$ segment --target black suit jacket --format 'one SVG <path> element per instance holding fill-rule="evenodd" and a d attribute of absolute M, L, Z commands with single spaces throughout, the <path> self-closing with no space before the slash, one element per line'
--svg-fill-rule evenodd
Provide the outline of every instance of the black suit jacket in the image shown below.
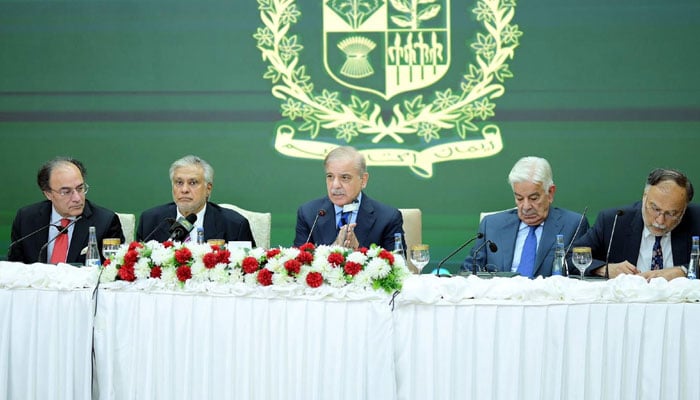
<path fill-rule="evenodd" d="M 363 193 L 356 220 L 357 224 L 354 230 L 356 236 L 361 247 L 368 247 L 373 243 L 389 250 L 393 250 L 394 244 L 394 234 L 398 232 L 403 234 L 403 221 L 401 213 L 398 209 L 376 201 Z M 306 242 L 313 222 L 320 210 L 325 210 L 325 215 L 320 217 L 309 241 L 315 244 L 332 244 L 338 235 L 335 217 L 335 210 L 333 204 L 326 196 L 308 202 L 299 207 L 297 213 L 296 236 L 293 244 L 298 247 Z"/>
<path fill-rule="evenodd" d="M 255 242 L 247 219 L 235 211 L 223 208 L 216 204 L 207 202 L 203 227 L 205 240 L 214 239 L 223 239 L 227 241 L 250 241 L 255 248 Z M 172 202 L 167 204 L 152 208 L 143 212 L 140 217 L 136 235 L 137 241 L 142 241 L 150 235 L 149 240 L 166 241 L 170 236 L 169 229 L 171 225 L 165 219 L 177 217 L 177 205 Z"/>
<path fill-rule="evenodd" d="M 8 252 L 8 260 L 27 263 L 46 262 L 47 258 L 47 248 L 41 249 L 49 241 L 49 233 L 48 224 L 57 221 L 50 221 L 52 210 L 52 204 L 48 199 L 22 208 L 17 211 L 12 227 L 11 238 L 13 242 L 45 226 L 46 228 L 12 246 Z M 85 254 L 80 254 L 87 245 L 90 226 L 95 226 L 100 255 L 102 259 L 102 238 L 119 238 L 124 242 L 124 236 L 119 218 L 113 211 L 97 206 L 86 199 L 82 217 L 74 224 L 73 233 L 69 245 L 66 263 L 85 263 Z"/>
<path fill-rule="evenodd" d="M 594 260 L 588 271 L 599 268 L 605 264 L 607 249 L 610 243 L 613 220 L 618 209 L 624 213 L 618 217 L 609 257 L 610 264 L 626 261 L 636 265 L 638 258 L 644 224 L 642 216 L 642 201 L 624 207 L 605 210 L 600 212 L 592 229 L 580 239 L 574 245 L 591 247 Z M 671 233 L 673 258 L 675 266 L 687 266 L 692 243 L 692 236 L 700 236 L 700 206 L 690 203 L 687 208 L 683 218 L 676 228 Z"/>

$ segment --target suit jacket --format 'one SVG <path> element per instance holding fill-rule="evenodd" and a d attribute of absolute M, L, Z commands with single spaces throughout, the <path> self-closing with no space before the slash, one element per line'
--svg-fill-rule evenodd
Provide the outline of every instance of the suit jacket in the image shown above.
<path fill-rule="evenodd" d="M 479 232 L 483 233 L 484 237 L 476 241 L 465 261 L 462 268 L 471 272 L 475 261 L 478 267 L 484 267 L 488 264 L 493 264 L 497 271 L 511 271 L 520 219 L 517 214 L 517 209 L 509 210 L 487 216 L 482 220 L 479 226 Z M 564 243 L 568 246 L 581 220 L 581 214 L 568 210 L 555 207 L 550 207 L 548 216 L 544 223 L 541 237 L 538 245 L 535 263 L 534 276 L 551 276 L 551 271 L 554 258 L 554 251 L 557 233 L 564 235 Z M 480 246 L 487 239 L 493 241 L 498 247 L 496 252 L 487 251 L 488 246 Z M 586 233 L 589 227 L 588 221 L 584 217 L 577 238 Z M 481 247 L 477 255 L 473 253 Z"/>
<path fill-rule="evenodd" d="M 368 247 L 373 243 L 392 251 L 394 247 L 394 234 L 398 232 L 403 234 L 403 221 L 401 213 L 398 209 L 376 201 L 363 193 L 356 220 L 357 224 L 354 231 L 359 243 L 360 247 Z M 320 210 L 325 210 L 325 215 L 319 218 L 309 241 L 315 244 L 332 244 L 338 235 L 336 222 L 334 205 L 326 196 L 308 202 L 299 207 L 297 213 L 296 236 L 293 244 L 298 247 L 306 242 L 313 223 Z"/>
<path fill-rule="evenodd" d="M 13 242 L 39 229 L 39 232 L 11 246 L 8 252 L 8 260 L 27 263 L 46 262 L 47 258 L 47 248 L 42 249 L 49 239 L 49 233 L 48 224 L 56 221 L 50 221 L 52 210 L 52 204 L 48 199 L 22 208 L 17 211 L 12 227 L 11 238 Z M 98 206 L 86 199 L 82 218 L 73 225 L 73 232 L 69 245 L 66 263 L 85 263 L 85 254 L 80 254 L 87 245 L 90 226 L 95 226 L 98 245 L 102 259 L 102 238 L 119 238 L 124 242 L 124 236 L 119 218 L 114 212 L 105 208 Z"/>
<path fill-rule="evenodd" d="M 227 241 L 251 241 L 253 248 L 255 244 L 248 220 L 240 214 L 232 210 L 223 208 L 216 204 L 207 201 L 203 227 L 205 240 L 214 239 L 223 239 Z M 167 204 L 152 208 L 143 212 L 140 217 L 136 235 L 137 241 L 142 241 L 147 238 L 161 242 L 167 241 L 170 236 L 169 229 L 171 225 L 165 219 L 177 217 L 177 205 L 172 202 Z"/>
<path fill-rule="evenodd" d="M 623 214 L 618 217 L 610 252 L 609 262 L 614 263 L 626 261 L 636 265 L 638 259 L 644 225 L 642 214 L 642 201 L 620 208 L 610 209 L 601 211 L 597 217 L 593 228 L 584 236 L 574 243 L 579 246 L 590 246 L 594 260 L 587 272 L 605 265 L 607 249 L 610 244 L 612 227 L 617 210 L 622 210 Z M 676 266 L 687 266 L 692 243 L 692 236 L 700 236 L 700 206 L 690 203 L 687 208 L 682 220 L 671 233 L 673 259 Z"/>

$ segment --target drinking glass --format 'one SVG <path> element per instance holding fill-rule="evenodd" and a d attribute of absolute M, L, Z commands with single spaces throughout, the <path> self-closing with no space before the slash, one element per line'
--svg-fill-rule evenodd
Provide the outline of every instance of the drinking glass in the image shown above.
<path fill-rule="evenodd" d="M 420 274 L 423 268 L 429 263 L 430 257 L 429 249 L 429 245 L 425 244 L 417 244 L 411 246 L 409 255 L 411 262 L 415 265 L 418 270 L 418 274 Z"/>
<path fill-rule="evenodd" d="M 102 245 L 102 253 L 105 259 L 109 259 L 113 257 L 117 253 L 121 243 L 121 240 L 118 238 L 104 238 Z"/>
<path fill-rule="evenodd" d="M 580 272 L 580 279 L 584 281 L 584 273 L 587 267 L 591 265 L 592 261 L 591 247 L 574 247 L 572 254 L 572 261 L 577 268 Z"/>

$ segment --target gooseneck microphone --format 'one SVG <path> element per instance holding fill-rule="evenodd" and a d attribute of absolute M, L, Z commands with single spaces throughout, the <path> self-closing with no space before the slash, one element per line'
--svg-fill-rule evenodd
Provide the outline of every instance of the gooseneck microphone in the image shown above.
<path fill-rule="evenodd" d="M 473 254 L 477 254 L 488 244 L 489 246 L 489 250 L 493 253 L 497 252 L 498 248 L 496 244 L 492 241 L 488 239 L 486 239 L 473 253 Z M 473 275 L 477 275 L 477 263 L 473 261 L 472 266 L 472 273 Z"/>
<path fill-rule="evenodd" d="M 587 212 L 588 208 L 586 205 L 580 218 L 579 222 L 570 242 L 567 247 L 564 256 L 564 267 L 562 273 L 566 275 L 563 276 L 568 276 L 568 266 L 566 262 L 566 258 L 579 232 Z"/>
<path fill-rule="evenodd" d="M 59 224 L 60 220 L 57 221 L 53 223 L 50 223 L 18 239 L 11 243 L 8 247 L 8 253 L 9 253 L 13 246 L 24 241 L 25 240 L 32 237 L 37 234 L 51 227 L 54 227 L 60 231 L 64 228 Z"/>
<path fill-rule="evenodd" d="M 609 258 L 610 252 L 617 221 L 619 216 L 621 216 L 625 213 L 621 210 L 617 210 L 615 214 L 611 231 L 611 235 L 609 243 L 606 254 L 605 267 L 605 279 L 609 279 Z"/>
<path fill-rule="evenodd" d="M 147 242 L 166 222 L 171 225 L 175 223 L 176 221 L 174 218 L 168 217 L 159 222 L 154 229 L 147 235 L 145 239 L 143 239 L 143 242 Z"/>
<path fill-rule="evenodd" d="M 197 219 L 197 214 L 190 214 L 185 218 L 181 217 L 176 220 L 172 225 L 169 230 L 170 234 L 169 240 L 179 241 L 182 242 L 192 230 Z"/>
<path fill-rule="evenodd" d="M 308 243 L 317 224 L 319 217 L 322 217 L 326 215 L 326 211 L 324 209 L 320 209 L 317 213 L 315 217 L 312 225 L 310 229 L 310 231 L 306 240 L 306 243 Z"/>
<path fill-rule="evenodd" d="M 440 271 L 441 271 L 441 267 L 444 263 L 469 244 L 473 242 L 474 240 L 483 238 L 483 233 L 479 232 L 474 236 L 470 238 L 438 263 L 436 270 L 436 276 L 441 277 L 450 275 L 442 275 Z"/>
<path fill-rule="evenodd" d="M 78 221 L 83 217 L 81 214 L 64 227 L 58 226 L 54 226 L 59 230 L 58 234 L 49 240 L 41 247 L 37 258 L 37 262 L 41 262 L 42 253 L 47 249 L 48 245 L 54 241 L 60 236 L 67 233 L 70 227 L 74 225 Z"/>

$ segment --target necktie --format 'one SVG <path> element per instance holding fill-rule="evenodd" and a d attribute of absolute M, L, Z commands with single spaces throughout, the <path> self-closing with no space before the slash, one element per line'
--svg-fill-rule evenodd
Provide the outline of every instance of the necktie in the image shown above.
<path fill-rule="evenodd" d="M 59 234 L 55 241 L 53 250 L 50 262 L 52 264 L 57 264 L 60 262 L 66 262 L 67 253 L 68 247 L 68 236 L 67 232 Z M 64 217 L 61 221 L 61 227 L 64 228 L 70 223 L 70 220 Z"/>
<path fill-rule="evenodd" d="M 343 226 L 348 224 L 351 212 L 342 212 L 337 226 L 338 230 Z"/>
<path fill-rule="evenodd" d="M 535 232 L 538 226 L 531 226 L 527 237 L 525 241 L 521 255 L 520 262 L 518 269 L 518 273 L 522 276 L 533 278 L 537 247 L 537 239 Z"/>
<path fill-rule="evenodd" d="M 653 247 L 651 268 L 652 270 L 663 269 L 663 255 L 660 242 L 662 237 L 657 235 L 655 238 L 655 242 Z"/>

